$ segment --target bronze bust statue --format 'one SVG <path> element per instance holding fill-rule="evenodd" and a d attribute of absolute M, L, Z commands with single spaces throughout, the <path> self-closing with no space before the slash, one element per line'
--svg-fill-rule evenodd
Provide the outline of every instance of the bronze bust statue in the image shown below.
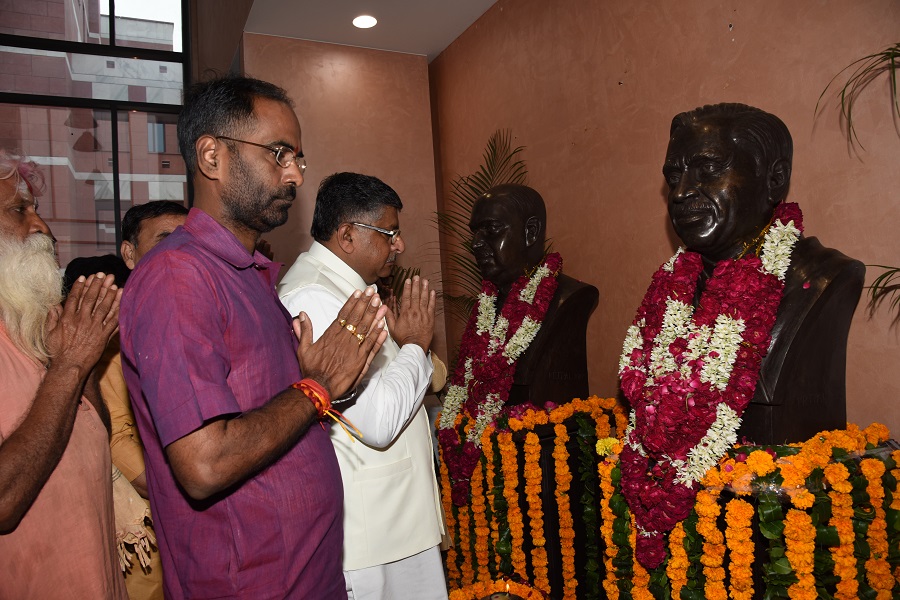
<path fill-rule="evenodd" d="M 718 262 L 736 257 L 759 242 L 777 205 L 788 195 L 792 161 L 792 140 L 786 125 L 774 115 L 742 104 L 716 104 L 680 114 L 673 119 L 663 173 L 668 185 L 668 210 L 674 229 L 688 250 L 701 254 L 704 266 L 694 304 Z M 850 324 L 861 293 L 866 269 L 862 263 L 824 246 L 814 237 L 801 237 L 792 252 L 767 356 L 763 359 L 755 394 L 745 411 L 739 435 L 761 445 L 803 441 L 819 431 L 846 427 L 846 347 Z"/>
<path fill-rule="evenodd" d="M 562 403 L 576 397 L 585 398 L 588 394 L 586 339 L 587 322 L 598 302 L 599 292 L 595 287 L 561 273 L 557 277 L 558 287 L 545 316 L 540 330 L 517 364 L 508 404 L 513 405 L 529 402 L 540 406 L 547 401 Z M 524 185 L 506 184 L 494 187 L 477 200 L 473 208 L 470 225 L 473 236 L 472 249 L 482 277 L 497 286 L 497 312 L 501 309 L 512 285 L 523 274 L 533 272 L 545 256 L 546 207 L 538 191 Z"/>

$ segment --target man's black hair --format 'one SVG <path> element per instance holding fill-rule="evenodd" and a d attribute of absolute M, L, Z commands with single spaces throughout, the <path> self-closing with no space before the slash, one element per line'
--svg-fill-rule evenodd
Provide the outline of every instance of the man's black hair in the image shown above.
<path fill-rule="evenodd" d="M 389 186 L 376 177 L 353 173 L 343 172 L 333 174 L 325 178 L 321 183 L 318 190 L 310 233 L 315 240 L 321 242 L 328 241 L 342 223 L 360 221 L 368 217 L 378 217 L 385 207 L 395 207 L 398 211 L 402 209 L 402 203 L 397 193 Z"/>
<path fill-rule="evenodd" d="M 183 205 L 173 201 L 159 200 L 133 206 L 125 214 L 122 221 L 122 239 L 136 245 L 143 221 L 166 215 L 188 215 L 188 209 Z"/>
<path fill-rule="evenodd" d="M 273 84 L 252 78 L 229 75 L 192 85 L 185 93 L 183 105 L 178 121 L 177 128 L 179 147 L 187 168 L 189 180 L 195 176 L 197 168 L 196 142 L 202 135 L 240 137 L 255 120 L 253 113 L 255 98 L 265 98 L 282 103 L 293 108 L 293 103 L 283 89 Z"/>

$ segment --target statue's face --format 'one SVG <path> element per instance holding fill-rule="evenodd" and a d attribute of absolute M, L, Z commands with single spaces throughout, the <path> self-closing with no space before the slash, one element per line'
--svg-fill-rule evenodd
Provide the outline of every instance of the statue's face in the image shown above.
<path fill-rule="evenodd" d="M 770 204 L 765 164 L 757 166 L 754 156 L 744 145 L 739 145 L 731 134 L 731 126 L 726 119 L 711 119 L 700 121 L 676 131 L 669 143 L 663 172 L 669 187 L 668 200 L 669 215 L 675 231 L 688 249 L 698 252 L 711 260 L 717 261 L 738 255 L 746 243 L 751 242 L 769 221 L 774 207 Z"/>
<path fill-rule="evenodd" d="M 525 222 L 527 218 L 504 194 L 490 196 L 484 196 L 477 200 L 474 206 L 469 226 L 473 236 L 473 252 L 482 277 L 492 282 L 499 288 L 507 287 L 524 273 L 528 263 Z"/>

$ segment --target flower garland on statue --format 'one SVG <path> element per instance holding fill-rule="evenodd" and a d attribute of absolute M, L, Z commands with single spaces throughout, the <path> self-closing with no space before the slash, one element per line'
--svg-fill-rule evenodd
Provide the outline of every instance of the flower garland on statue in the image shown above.
<path fill-rule="evenodd" d="M 762 358 L 766 355 L 792 252 L 802 232 L 802 215 L 796 203 L 782 203 L 776 208 L 759 249 L 759 256 L 752 252 L 718 262 L 695 309 L 692 304 L 703 267 L 701 255 L 681 249 L 657 271 L 627 334 L 619 367 L 622 388 L 632 408 L 621 459 L 622 489 L 639 529 L 636 554 L 642 565 L 654 569 L 665 557 L 665 534 L 690 513 L 701 479 L 735 441 L 740 418 L 755 390 Z"/>
<path fill-rule="evenodd" d="M 480 441 L 485 428 L 492 424 L 501 413 L 509 396 L 517 361 L 529 346 L 537 334 L 557 288 L 557 276 L 563 264 L 559 253 L 550 253 L 531 276 L 521 276 L 512 285 L 499 315 L 496 314 L 497 289 L 491 281 L 483 280 L 481 293 L 463 334 L 458 361 L 439 421 L 438 436 L 451 477 L 453 502 L 458 506 L 465 504 L 469 496 L 469 480 L 481 454 Z M 462 414 L 475 419 L 475 423 L 463 437 L 457 425 L 457 417 Z"/>

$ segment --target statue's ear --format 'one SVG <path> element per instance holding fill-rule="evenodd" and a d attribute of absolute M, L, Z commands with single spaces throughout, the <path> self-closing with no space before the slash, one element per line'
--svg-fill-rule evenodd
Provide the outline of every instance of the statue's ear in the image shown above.
<path fill-rule="evenodd" d="M 789 186 L 791 174 L 791 165 L 790 161 L 783 159 L 778 159 L 771 165 L 768 175 L 769 201 L 773 207 L 782 201 L 786 195 Z"/>
<path fill-rule="evenodd" d="M 530 247 L 539 241 L 542 225 L 541 221 L 536 216 L 532 216 L 525 222 L 525 237 L 526 247 Z"/>

